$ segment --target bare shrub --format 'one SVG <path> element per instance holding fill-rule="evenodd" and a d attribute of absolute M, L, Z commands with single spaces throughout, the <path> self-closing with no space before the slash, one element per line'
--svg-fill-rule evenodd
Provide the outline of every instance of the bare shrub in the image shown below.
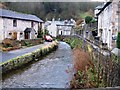
<path fill-rule="evenodd" d="M 84 51 L 80 48 L 79 47 L 75 47 L 73 50 L 74 62 L 74 66 L 77 72 L 78 71 L 84 71 L 90 67 L 94 67 L 94 65 L 90 58 L 89 53 L 88 53 Z"/>
<path fill-rule="evenodd" d="M 91 60 L 89 53 L 88 53 L 84 51 L 78 46 L 77 46 L 73 49 L 74 63 L 74 67 L 76 71 L 76 74 L 75 72 L 74 77 L 72 81 L 71 82 L 71 88 L 90 88 L 95 87 L 94 80 L 95 82 L 95 78 L 94 74 L 93 76 L 94 72 L 92 72 L 94 68 L 94 65 L 92 61 Z"/>

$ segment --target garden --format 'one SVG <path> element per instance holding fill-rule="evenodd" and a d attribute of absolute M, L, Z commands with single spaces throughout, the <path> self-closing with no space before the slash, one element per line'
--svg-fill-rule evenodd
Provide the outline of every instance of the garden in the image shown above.
<path fill-rule="evenodd" d="M 2 43 L 1 42 L 0 47 L 1 51 L 9 51 L 18 49 L 23 48 L 24 48 L 37 45 L 41 44 L 45 41 L 41 38 L 35 39 L 29 39 L 18 41 L 19 40 L 7 39 L 8 38 L 4 39 Z"/>

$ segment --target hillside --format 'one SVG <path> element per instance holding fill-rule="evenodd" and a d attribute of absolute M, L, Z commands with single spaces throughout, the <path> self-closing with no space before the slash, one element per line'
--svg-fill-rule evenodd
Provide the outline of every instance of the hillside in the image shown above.
<path fill-rule="evenodd" d="M 29 2 L 7 2 L 3 3 L 4 7 L 5 5 L 7 9 L 14 10 L 20 12 L 31 14 L 34 14 L 39 17 L 43 19 L 44 20 L 49 19 L 47 20 L 51 20 L 54 16 L 57 19 L 67 19 L 74 18 L 72 19 L 84 18 L 85 15 L 90 15 L 88 14 L 92 15 L 93 13 L 94 8 L 102 3 L 98 2 L 71 2 L 73 3 L 67 2 L 31 2 L 33 3 Z"/>

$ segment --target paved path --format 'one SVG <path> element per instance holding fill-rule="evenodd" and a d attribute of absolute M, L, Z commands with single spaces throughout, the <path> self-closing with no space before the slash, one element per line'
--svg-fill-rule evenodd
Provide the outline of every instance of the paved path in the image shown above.
<path fill-rule="evenodd" d="M 14 58 L 18 56 L 24 55 L 24 54 L 32 52 L 41 47 L 45 45 L 50 43 L 51 42 L 46 42 L 43 44 L 34 46 L 25 48 L 24 49 L 20 49 L 6 52 L 0 52 L 1 62 L 4 62 L 10 59 Z"/>
<path fill-rule="evenodd" d="M 54 52 L 49 55 L 43 59 L 30 65 L 30 66 L 23 69 L 14 71 L 11 75 L 11 73 L 9 73 L 10 77 L 9 75 L 5 80 L 2 81 L 2 87 L 17 88 L 69 88 L 70 80 L 72 79 L 73 71 L 73 61 L 71 47 L 70 49 L 69 45 L 63 42 L 60 42 L 59 45 L 58 49 Z"/>

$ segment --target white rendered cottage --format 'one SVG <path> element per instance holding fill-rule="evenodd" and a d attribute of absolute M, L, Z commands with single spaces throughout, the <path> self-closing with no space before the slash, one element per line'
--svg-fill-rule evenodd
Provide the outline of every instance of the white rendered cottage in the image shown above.
<path fill-rule="evenodd" d="M 120 10 L 119 12 L 120 8 L 120 0 L 111 0 L 111 2 L 108 2 L 104 4 L 101 10 L 99 10 L 98 14 L 97 12 L 98 20 L 98 36 L 102 37 L 101 38 L 101 40 L 103 44 L 107 44 L 107 47 L 110 49 L 112 49 L 116 47 L 116 39 L 118 32 L 119 31 L 120 31 L 119 27 L 118 29 L 119 25 L 120 21 L 119 22 Z"/>
<path fill-rule="evenodd" d="M 56 37 L 60 35 L 64 36 L 68 36 L 72 34 L 73 32 L 72 33 L 73 28 L 75 25 L 76 24 L 75 21 L 72 20 L 68 21 L 67 20 L 63 21 L 56 21 L 52 20 L 54 21 L 47 21 L 45 24 L 47 25 L 45 26 L 47 30 L 48 30 L 50 35 L 54 37 Z"/>
<path fill-rule="evenodd" d="M 42 27 L 42 25 L 43 21 L 34 15 L 19 13 L 14 11 L 2 9 L 0 9 L 0 42 L 6 38 L 12 38 L 18 40 L 29 39 L 33 39 L 37 38 L 38 33 L 38 29 L 39 31 Z"/>

